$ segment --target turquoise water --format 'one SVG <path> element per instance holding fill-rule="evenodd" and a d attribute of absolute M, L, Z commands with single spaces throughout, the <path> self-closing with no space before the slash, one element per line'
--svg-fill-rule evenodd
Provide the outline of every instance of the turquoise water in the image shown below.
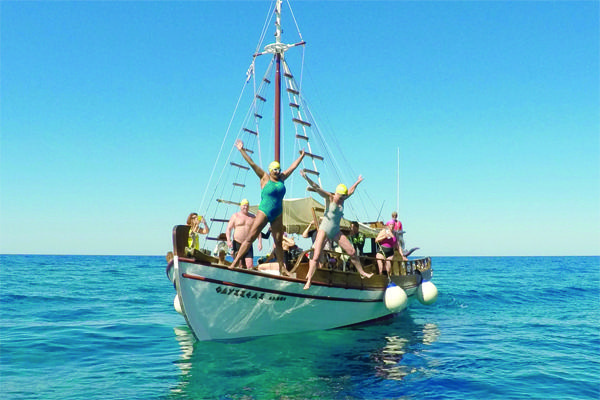
<path fill-rule="evenodd" d="M 195 342 L 182 317 L 172 309 L 173 289 L 166 277 L 164 257 L 46 256 L 0 256 L 0 398 L 7 399 L 445 399 L 600 399 L 600 257 L 473 257 L 433 258 L 434 280 L 440 292 L 437 304 L 427 307 L 414 302 L 409 311 L 385 323 L 354 328 L 265 338 L 228 343 Z"/>

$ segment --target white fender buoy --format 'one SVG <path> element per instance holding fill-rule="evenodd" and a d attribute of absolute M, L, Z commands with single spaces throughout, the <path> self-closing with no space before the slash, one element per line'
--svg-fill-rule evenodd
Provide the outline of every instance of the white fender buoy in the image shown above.
<path fill-rule="evenodd" d="M 417 297 L 420 303 L 426 305 L 430 305 L 434 303 L 437 299 L 438 295 L 438 291 L 435 285 L 430 281 L 423 281 L 419 286 L 417 292 Z"/>
<path fill-rule="evenodd" d="M 405 292 L 402 288 L 391 282 L 388 286 L 385 292 L 384 301 L 386 307 L 389 311 L 394 312 L 399 312 L 405 308 L 406 308 L 408 302 L 408 298 Z"/>
<path fill-rule="evenodd" d="M 180 301 L 179 298 L 180 297 L 176 294 L 174 298 L 173 303 L 174 308 L 179 314 L 183 315 L 183 314 Z"/>

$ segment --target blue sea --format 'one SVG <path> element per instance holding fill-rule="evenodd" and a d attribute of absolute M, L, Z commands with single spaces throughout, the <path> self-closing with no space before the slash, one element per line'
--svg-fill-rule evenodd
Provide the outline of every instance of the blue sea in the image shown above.
<path fill-rule="evenodd" d="M 195 342 L 182 317 L 173 310 L 174 289 L 165 274 L 164 257 L 145 257 L 0 255 L 0 399 L 75 399 L 259 399 L 573 399 L 600 399 L 600 257 L 433 257 L 434 280 L 439 290 L 438 302 L 428 307 L 414 302 L 402 315 L 375 325 L 223 343 Z"/>

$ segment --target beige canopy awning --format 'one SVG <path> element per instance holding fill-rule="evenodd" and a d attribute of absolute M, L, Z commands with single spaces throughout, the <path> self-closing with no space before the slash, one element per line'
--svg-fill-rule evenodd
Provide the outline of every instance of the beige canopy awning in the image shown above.
<path fill-rule="evenodd" d="M 311 197 L 290 199 L 283 199 L 283 223 L 287 232 L 293 234 L 302 234 L 310 222 L 317 221 L 323 216 L 324 210 L 324 205 L 320 203 Z M 359 231 L 368 237 L 376 237 L 380 230 L 376 228 L 371 228 L 371 224 L 367 225 L 359 222 Z M 340 224 L 342 228 L 350 229 L 350 221 L 343 218 Z M 249 209 L 251 213 L 257 214 L 258 205 L 251 205 Z"/>

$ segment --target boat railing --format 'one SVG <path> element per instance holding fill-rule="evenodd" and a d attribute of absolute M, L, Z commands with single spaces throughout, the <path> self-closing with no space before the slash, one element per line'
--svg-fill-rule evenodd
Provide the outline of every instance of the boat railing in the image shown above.
<path fill-rule="evenodd" d="M 403 261 L 397 253 L 392 261 L 391 275 L 413 275 L 431 269 L 431 258 L 427 257 Z M 325 257 L 325 266 L 321 265 L 320 269 L 348 272 L 354 271 L 350 258 L 347 254 L 329 250 L 324 250 L 323 254 Z M 190 226 L 186 225 L 178 225 L 173 228 L 174 255 L 182 257 L 186 257 L 186 248 L 188 241 Z M 378 273 L 378 269 L 376 253 L 359 256 L 363 268 L 368 272 Z M 295 273 L 302 264 L 307 264 L 308 260 L 313 250 L 312 248 L 307 250 L 303 250 L 292 262 L 290 273 Z M 207 252 L 208 256 L 211 253 Z M 387 260 L 380 260 L 384 262 Z"/>
<path fill-rule="evenodd" d="M 423 271 L 431 269 L 431 257 L 426 257 L 404 261 L 400 257 L 397 253 L 393 260 L 388 260 L 392 262 L 391 275 L 412 275 L 421 273 Z M 349 272 L 348 270 L 353 267 L 350 261 L 350 256 L 344 253 L 328 250 L 324 250 L 323 253 L 326 259 L 325 264 L 320 266 L 321 269 L 338 270 L 345 272 Z M 378 272 L 377 260 L 377 256 L 368 255 L 359 256 L 363 268 L 368 272 Z M 295 261 L 290 273 L 295 273 L 302 263 L 307 261 L 313 248 L 301 252 Z M 384 263 L 386 260 L 378 259 Z"/>

